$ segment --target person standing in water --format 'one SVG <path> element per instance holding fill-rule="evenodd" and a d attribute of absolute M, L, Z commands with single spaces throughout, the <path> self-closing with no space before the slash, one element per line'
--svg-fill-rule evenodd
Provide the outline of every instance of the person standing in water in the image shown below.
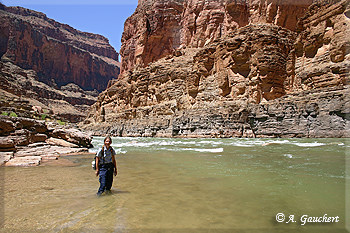
<path fill-rule="evenodd" d="M 105 191 L 110 193 L 111 189 L 113 181 L 113 173 L 115 177 L 117 174 L 117 169 L 115 157 L 116 154 L 114 150 L 111 146 L 112 140 L 110 136 L 107 136 L 104 140 L 104 146 L 97 152 L 96 161 L 96 176 L 100 176 L 99 177 L 100 186 L 97 193 L 97 196 L 99 196 Z"/>

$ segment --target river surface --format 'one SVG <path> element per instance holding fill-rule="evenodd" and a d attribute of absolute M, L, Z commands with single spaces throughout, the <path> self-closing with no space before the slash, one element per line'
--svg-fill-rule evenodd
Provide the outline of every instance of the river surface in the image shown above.
<path fill-rule="evenodd" d="M 113 184 L 112 193 L 97 198 L 96 194 L 99 184 L 91 165 L 94 154 L 86 154 L 61 157 L 56 161 L 44 163 L 37 167 L 1 167 L 1 223 L 3 232 L 345 232 L 346 212 L 346 200 L 349 196 L 350 192 L 346 192 L 350 174 L 345 169 L 350 146 L 346 139 L 193 139 L 149 138 L 113 138 L 112 145 L 117 152 L 118 174 Z M 339 222 L 329 223 L 303 223 L 302 216 L 313 217 L 324 217 L 338 217 Z M 103 143 L 103 138 L 94 136 L 91 152 L 95 153 Z M 290 218 L 295 221 L 287 223 Z"/>

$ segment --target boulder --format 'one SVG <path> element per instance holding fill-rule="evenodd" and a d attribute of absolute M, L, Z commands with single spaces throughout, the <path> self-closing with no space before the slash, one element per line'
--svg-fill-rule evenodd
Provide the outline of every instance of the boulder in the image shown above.
<path fill-rule="evenodd" d="M 0 151 L 13 151 L 17 150 L 15 148 L 15 144 L 13 140 L 7 137 L 0 137 Z"/>
<path fill-rule="evenodd" d="M 64 146 L 52 145 L 45 143 L 39 142 L 41 143 L 34 143 L 24 147 L 19 147 L 17 151 L 14 155 L 15 158 L 22 157 L 38 156 L 42 158 L 44 160 L 53 160 L 57 159 L 62 155 L 84 152 L 88 152 L 88 148 L 76 148 L 68 147 Z"/>
<path fill-rule="evenodd" d="M 59 154 L 55 152 L 57 151 L 51 150 L 51 146 L 47 144 L 38 143 L 34 143 L 27 146 L 20 147 L 19 146 L 15 154 L 15 157 L 37 156 L 41 156 L 44 154 L 54 154 L 58 155 Z"/>
<path fill-rule="evenodd" d="M 41 142 L 45 142 L 45 140 L 49 137 L 45 134 L 34 134 L 32 135 L 31 136 L 30 140 L 32 143 Z"/>
<path fill-rule="evenodd" d="M 32 106 L 32 110 L 37 114 L 43 114 L 43 110 L 41 106 Z"/>
<path fill-rule="evenodd" d="M 4 165 L 4 164 L 10 160 L 13 156 L 13 152 L 0 152 L 0 166 Z"/>
<path fill-rule="evenodd" d="M 68 142 L 62 139 L 60 139 L 51 137 L 47 139 L 46 138 L 45 142 L 51 145 L 61 146 L 66 147 L 70 147 L 74 148 L 79 147 L 79 146 L 73 143 Z"/>
<path fill-rule="evenodd" d="M 20 130 L 16 130 L 9 135 L 12 136 L 24 136 L 28 137 L 32 134 L 31 133 L 28 129 L 18 129 Z"/>
<path fill-rule="evenodd" d="M 43 160 L 47 160 L 58 159 L 58 157 L 65 155 L 71 154 L 84 152 L 88 152 L 88 149 L 86 148 L 75 148 L 59 146 L 51 146 L 49 150 L 43 151 L 43 152 L 41 156 Z"/>
<path fill-rule="evenodd" d="M 11 121 L 3 117 L 0 117 L 0 135 L 7 135 L 15 129 L 14 123 Z"/>
<path fill-rule="evenodd" d="M 54 129 L 52 133 L 52 136 L 56 138 L 60 138 L 71 143 L 73 143 L 82 147 L 90 148 L 92 147 L 91 140 L 92 140 L 91 136 L 77 129 L 71 128 L 67 129 L 61 128 L 57 129 Z"/>
<path fill-rule="evenodd" d="M 19 117 L 14 119 L 17 122 L 22 125 L 23 128 L 34 132 L 40 133 L 44 133 L 48 131 L 47 127 L 44 121 L 39 121 L 34 119 Z"/>
<path fill-rule="evenodd" d="M 7 137 L 15 142 L 13 143 L 17 146 L 25 146 L 29 144 L 30 143 L 29 138 L 28 136 L 24 135 L 12 135 Z"/>
<path fill-rule="evenodd" d="M 9 161 L 5 163 L 5 166 L 38 166 L 40 163 L 42 159 L 40 156 L 27 156 L 25 157 L 14 157 L 14 158 L 9 160 Z"/>
<path fill-rule="evenodd" d="M 28 118 L 20 117 L 16 118 L 11 119 L 16 122 L 17 122 L 22 125 L 23 128 L 28 129 L 33 129 L 34 125 L 36 124 L 36 120 Z"/>

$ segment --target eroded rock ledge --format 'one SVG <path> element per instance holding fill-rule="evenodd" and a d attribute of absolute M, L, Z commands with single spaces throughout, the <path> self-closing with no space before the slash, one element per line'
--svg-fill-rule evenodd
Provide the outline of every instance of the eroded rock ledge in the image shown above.
<path fill-rule="evenodd" d="M 91 136 L 75 128 L 66 128 L 56 124 L 52 125 L 45 122 L 28 118 L 0 116 L 0 165 L 11 166 L 34 166 L 39 165 L 42 161 L 56 159 L 61 155 L 82 152 L 88 152 L 88 148 L 92 147 L 91 140 L 92 140 Z"/>
<path fill-rule="evenodd" d="M 171 113 L 172 109 L 176 109 L 176 101 L 170 102 L 161 106 L 157 106 L 140 108 L 124 112 L 130 115 L 128 119 L 115 119 L 112 124 L 110 121 L 96 123 L 85 126 L 85 130 L 90 130 L 97 134 L 103 135 L 107 133 L 116 136 L 155 137 L 316 137 L 350 137 L 350 97 L 349 87 L 344 88 L 329 88 L 312 92 L 310 91 L 298 93 L 265 103 L 257 104 L 246 101 L 218 101 L 203 103 L 190 109 L 182 110 Z M 145 114 L 145 112 L 153 112 L 156 114 Z M 163 114 L 156 115 L 157 112 Z M 169 112 L 168 116 L 165 112 Z M 131 116 L 135 116 L 132 120 Z"/>

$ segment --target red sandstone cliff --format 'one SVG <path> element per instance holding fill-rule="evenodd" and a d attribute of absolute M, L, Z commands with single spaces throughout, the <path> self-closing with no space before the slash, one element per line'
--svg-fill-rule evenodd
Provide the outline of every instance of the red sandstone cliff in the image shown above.
<path fill-rule="evenodd" d="M 124 32 L 122 38 L 122 46 L 120 52 L 122 56 L 122 72 L 129 70 L 136 66 L 144 66 L 151 62 L 155 61 L 170 54 L 176 49 L 184 47 L 201 47 L 217 39 L 230 34 L 238 28 L 249 24 L 264 23 L 269 23 L 284 27 L 293 31 L 295 30 L 298 19 L 303 16 L 307 8 L 312 2 L 312 0 L 213 0 L 206 1 L 195 0 L 140 0 L 137 8 L 134 14 L 127 19 L 124 26 Z"/>
<path fill-rule="evenodd" d="M 47 18 L 45 14 L 27 9 L 18 7 L 7 7 L 0 5 L 0 56 L 2 61 L 9 62 L 8 61 L 25 69 L 31 69 L 37 72 L 40 81 L 53 85 L 61 86 L 70 83 L 75 83 L 86 90 L 91 90 L 96 89 L 100 91 L 104 90 L 107 86 L 109 79 L 117 78 L 119 71 L 118 55 L 105 37 L 98 35 L 79 31 L 67 25 L 59 23 L 51 19 Z"/>
<path fill-rule="evenodd" d="M 308 8 L 299 2 L 283 5 L 284 1 L 246 1 L 246 5 L 239 1 L 210 1 L 203 5 L 201 1 L 150 1 L 141 1 L 135 13 L 126 21 L 122 50 L 124 71 L 119 79 L 100 95 L 97 102 L 92 106 L 89 116 L 85 122 L 85 128 L 120 136 L 233 137 L 349 137 L 350 116 L 349 75 L 350 65 L 349 44 L 349 0 L 319 1 Z M 199 16 L 191 21 L 195 33 L 186 38 L 184 31 L 188 32 L 183 20 L 189 3 L 201 6 L 198 11 L 192 10 Z M 239 9 L 247 9 L 237 11 L 236 20 L 228 24 L 233 28 L 217 23 L 227 20 L 227 13 Z M 202 15 L 207 15 L 201 22 Z"/>
<path fill-rule="evenodd" d="M 95 102 L 99 91 L 106 89 L 109 81 L 118 77 L 119 69 L 118 55 L 106 38 L 100 35 L 79 31 L 67 25 L 59 23 L 51 19 L 47 18 L 45 14 L 20 7 L 7 7 L 0 4 L 0 110 L 2 114 L 12 114 L 25 117 L 54 118 L 72 122 L 79 122 L 85 118 L 90 105 Z M 35 109 L 42 109 L 38 112 L 32 110 Z"/>

